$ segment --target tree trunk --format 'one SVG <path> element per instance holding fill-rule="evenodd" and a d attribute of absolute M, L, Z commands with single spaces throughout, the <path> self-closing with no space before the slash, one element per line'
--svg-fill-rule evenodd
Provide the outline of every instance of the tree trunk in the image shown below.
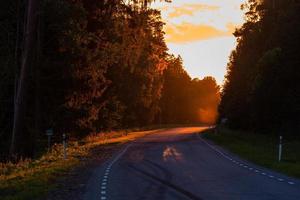
<path fill-rule="evenodd" d="M 42 48 L 42 40 L 43 36 L 42 35 L 43 31 L 42 24 L 43 24 L 42 19 L 42 14 L 40 14 L 38 20 L 37 35 L 36 54 L 36 63 L 34 72 L 35 74 L 35 105 L 34 110 L 35 108 L 34 117 L 34 129 L 32 137 L 32 155 L 36 154 L 35 153 L 36 142 L 41 132 L 41 128 L 40 124 L 41 120 L 41 116 L 40 91 L 41 91 L 40 84 L 40 70 L 39 66 L 41 66 Z"/>
<path fill-rule="evenodd" d="M 20 139 L 24 139 L 25 117 L 26 98 L 28 87 L 28 80 L 30 71 L 30 67 L 32 67 L 34 60 L 35 45 L 37 37 L 37 27 L 39 0 L 28 0 L 27 5 L 27 19 L 25 27 L 26 28 L 23 36 L 24 38 L 24 46 L 21 57 L 21 62 L 19 79 L 17 89 L 15 100 L 15 109 L 12 136 L 10 150 L 10 156 L 15 156 L 19 153 L 22 147 L 19 147 Z"/>

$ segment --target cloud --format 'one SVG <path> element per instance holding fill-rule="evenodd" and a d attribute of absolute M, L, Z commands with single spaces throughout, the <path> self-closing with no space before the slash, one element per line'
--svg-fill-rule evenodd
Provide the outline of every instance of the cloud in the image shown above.
<path fill-rule="evenodd" d="M 233 24 L 227 24 L 227 30 L 220 30 L 212 26 L 204 24 L 195 24 L 184 22 L 183 23 L 176 25 L 172 24 L 174 25 L 169 24 L 166 28 L 165 30 L 166 34 L 166 39 L 168 43 L 184 43 L 196 41 L 205 40 L 220 37 L 230 36 L 234 32 L 234 28 L 235 28 Z"/>
<path fill-rule="evenodd" d="M 202 11 L 210 11 L 217 10 L 221 7 L 217 6 L 202 4 L 185 4 L 179 7 L 173 7 L 173 11 L 168 13 L 168 18 L 175 18 L 180 17 L 186 15 L 193 16 L 194 14 L 194 13 Z"/>

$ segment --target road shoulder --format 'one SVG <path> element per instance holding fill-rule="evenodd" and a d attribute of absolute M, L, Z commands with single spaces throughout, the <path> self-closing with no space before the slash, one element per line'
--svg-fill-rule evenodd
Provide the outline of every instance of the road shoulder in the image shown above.
<path fill-rule="evenodd" d="M 227 148 L 225 144 L 220 145 L 217 141 L 212 138 L 214 137 L 209 137 L 208 134 L 214 134 L 212 129 L 210 130 L 206 130 L 205 132 L 201 133 L 198 134 L 199 138 L 210 148 L 217 154 L 221 155 L 223 158 L 228 160 L 234 164 L 246 169 L 249 170 L 253 171 L 253 172 L 272 179 L 276 179 L 277 181 L 284 182 L 287 184 L 292 185 L 296 185 L 300 187 L 300 181 L 298 177 L 296 177 L 290 176 L 282 172 L 277 171 L 271 168 L 264 166 L 259 163 L 255 162 L 252 160 L 245 158 L 242 154 L 237 151 L 233 151 L 232 149 Z"/>

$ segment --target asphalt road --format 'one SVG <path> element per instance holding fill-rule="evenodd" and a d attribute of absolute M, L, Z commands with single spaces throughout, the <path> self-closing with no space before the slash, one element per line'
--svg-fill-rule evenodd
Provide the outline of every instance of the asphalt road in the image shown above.
<path fill-rule="evenodd" d="M 165 200 L 182 200 L 186 199 L 201 200 L 237 200 L 300 200 L 300 181 L 249 163 L 202 139 L 197 133 L 204 128 L 177 128 L 163 131 L 159 131 L 129 144 L 121 151 L 105 164 L 96 169 L 88 184 L 84 199 L 91 200 Z"/>

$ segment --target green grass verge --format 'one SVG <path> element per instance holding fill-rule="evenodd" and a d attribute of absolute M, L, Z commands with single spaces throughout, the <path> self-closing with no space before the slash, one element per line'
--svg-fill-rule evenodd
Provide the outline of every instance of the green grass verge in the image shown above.
<path fill-rule="evenodd" d="M 300 178 L 300 140 L 294 139 L 284 140 L 282 156 L 282 161 L 278 163 L 278 137 L 247 132 L 229 130 L 228 128 L 220 127 L 217 134 L 214 129 L 206 130 L 203 135 L 205 139 L 206 138 L 225 148 L 241 157 L 257 164 L 294 177 Z"/>
<path fill-rule="evenodd" d="M 53 146 L 52 151 L 44 155 L 40 158 L 36 160 L 23 160 L 18 163 L 0 163 L 0 200 L 24 200 L 39 199 L 47 194 L 48 191 L 56 187 L 54 180 L 58 177 L 65 175 L 71 167 L 76 166 L 79 162 L 78 158 L 83 157 L 88 155 L 88 148 L 85 146 L 80 146 L 75 143 L 70 143 L 68 150 L 68 154 L 69 156 L 67 160 L 62 159 L 62 145 L 57 144 Z"/>
<path fill-rule="evenodd" d="M 1 184 L 0 189 L 0 200 L 22 200 L 39 199 L 47 194 L 48 190 L 55 188 L 56 186 L 53 180 L 60 176 L 64 175 L 70 167 L 74 165 L 74 162 L 67 161 L 69 162 L 66 164 L 60 164 L 56 166 L 49 166 L 45 169 L 36 171 L 34 168 L 35 173 L 30 175 L 18 176 L 12 179 L 9 179 L 5 181 L 1 180 L 0 183 Z"/>

